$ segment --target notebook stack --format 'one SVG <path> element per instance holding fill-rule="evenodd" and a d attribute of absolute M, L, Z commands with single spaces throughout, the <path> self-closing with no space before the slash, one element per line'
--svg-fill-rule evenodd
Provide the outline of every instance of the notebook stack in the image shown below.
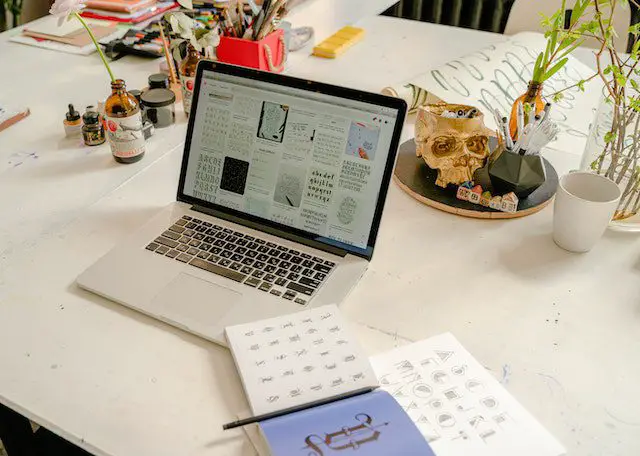
<path fill-rule="evenodd" d="M 173 1 L 143 0 L 90 0 L 86 2 L 86 7 L 81 14 L 83 17 L 129 24 L 138 24 L 144 21 L 159 19 L 166 12 L 178 7 L 177 3 Z"/>

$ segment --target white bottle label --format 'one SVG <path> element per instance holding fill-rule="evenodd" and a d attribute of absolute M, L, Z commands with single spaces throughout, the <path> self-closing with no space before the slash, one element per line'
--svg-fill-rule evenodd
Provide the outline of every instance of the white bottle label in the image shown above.
<path fill-rule="evenodd" d="M 130 158 L 144 153 L 146 149 L 144 136 L 142 128 L 143 126 L 141 113 L 139 112 L 131 116 L 123 118 L 105 116 L 107 135 L 113 156 L 122 158 Z"/>
<path fill-rule="evenodd" d="M 188 115 L 190 111 L 193 93 L 195 82 L 195 77 L 181 76 L 183 103 L 184 112 Z"/>

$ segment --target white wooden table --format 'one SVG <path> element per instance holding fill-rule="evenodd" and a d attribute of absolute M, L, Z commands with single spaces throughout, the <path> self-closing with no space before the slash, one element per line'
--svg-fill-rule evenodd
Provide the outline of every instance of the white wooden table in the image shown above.
<path fill-rule="evenodd" d="M 0 134 L 0 401 L 93 453 L 101 455 L 251 455 L 255 453 L 240 430 L 223 432 L 220 426 L 247 407 L 229 351 L 76 288 L 75 276 L 175 197 L 185 122 L 154 135 L 147 157 L 135 165 L 116 165 L 107 146 L 89 149 L 63 141 L 62 116 L 69 100 L 81 107 L 106 94 L 107 81 L 99 60 L 58 54 L 6 43 L 6 34 L 0 36 L 2 98 L 12 104 L 24 103 L 33 110 L 31 117 Z M 528 218 L 509 221 L 482 221 L 460 218 L 420 205 L 392 184 L 374 259 L 367 274 L 342 307 L 370 354 L 450 330 L 568 449 L 570 455 L 629 455 L 640 454 L 640 397 L 635 390 L 640 377 L 640 311 L 640 237 L 609 232 L 589 255 L 572 255 L 556 247 L 551 240 L 552 207 Z M 308 57 L 305 51 L 291 56 L 289 73 L 374 91 L 497 40 L 495 34 L 371 16 L 358 23 L 368 31 L 366 39 L 335 62 Z M 115 63 L 113 70 L 133 87 L 141 86 L 158 63 L 127 58 Z M 561 173 L 578 165 L 579 153 L 558 153 L 550 157 Z M 412 129 L 409 124 L 403 136 L 410 139 Z M 304 19 L 309 23 L 322 8 Z"/>

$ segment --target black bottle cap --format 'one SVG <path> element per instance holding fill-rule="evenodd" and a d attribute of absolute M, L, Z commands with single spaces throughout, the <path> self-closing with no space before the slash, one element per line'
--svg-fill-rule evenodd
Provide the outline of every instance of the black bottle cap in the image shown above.
<path fill-rule="evenodd" d="M 161 73 L 157 73 L 149 76 L 148 81 L 149 87 L 150 89 L 159 88 L 165 88 L 165 89 L 169 87 L 169 79 L 167 74 Z"/>
<path fill-rule="evenodd" d="M 134 90 L 129 90 L 129 93 L 135 97 L 139 104 L 140 102 L 141 98 L 141 91 L 136 89 L 132 89 Z"/>
<path fill-rule="evenodd" d="M 142 94 L 141 98 L 143 106 L 152 108 L 156 108 L 168 106 L 175 102 L 175 95 L 172 90 L 166 89 L 150 89 Z"/>
<path fill-rule="evenodd" d="M 100 119 L 100 116 L 98 112 L 87 110 L 83 116 L 82 119 L 84 124 L 87 125 L 91 125 L 98 124 Z"/>
<path fill-rule="evenodd" d="M 80 115 L 78 111 L 76 111 L 73 105 L 74 104 L 69 104 L 68 107 L 68 111 L 66 114 L 66 120 L 71 121 L 76 121 L 80 119 Z"/>

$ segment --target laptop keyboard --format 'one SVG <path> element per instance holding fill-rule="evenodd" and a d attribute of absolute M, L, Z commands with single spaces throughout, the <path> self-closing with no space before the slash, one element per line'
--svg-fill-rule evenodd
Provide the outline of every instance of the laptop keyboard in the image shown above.
<path fill-rule="evenodd" d="M 282 298 L 304 305 L 326 280 L 336 265 L 331 261 L 294 250 L 284 246 L 188 216 L 184 216 L 152 242 L 147 245 L 146 249 L 174 260 L 188 264 Z"/>

